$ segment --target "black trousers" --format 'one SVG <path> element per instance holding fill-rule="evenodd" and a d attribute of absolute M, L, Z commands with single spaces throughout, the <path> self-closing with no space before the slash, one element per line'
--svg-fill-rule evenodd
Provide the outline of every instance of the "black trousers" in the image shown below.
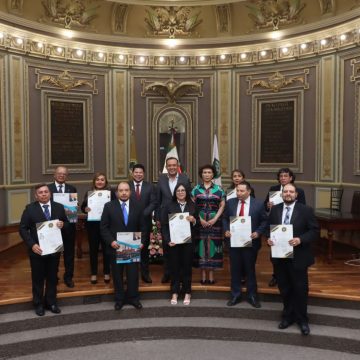
<path fill-rule="evenodd" d="M 60 253 L 42 256 L 34 254 L 30 254 L 30 260 L 32 283 L 33 304 L 36 306 L 41 304 L 50 306 L 56 304 L 57 286 L 57 277 L 58 269 L 59 265 Z M 45 294 L 44 291 L 44 285 L 45 287 Z"/>
<path fill-rule="evenodd" d="M 186 244 L 178 244 L 172 247 L 168 246 L 169 263 L 170 267 L 171 287 L 171 293 L 180 294 L 180 282 L 182 282 L 182 291 L 187 294 L 191 294 L 192 271 L 193 253 L 194 255 L 193 243 L 188 243 Z"/>
<path fill-rule="evenodd" d="M 163 266 L 164 276 L 170 276 L 170 272 L 169 257 L 169 248 L 170 248 L 168 244 L 164 242 L 164 234 L 162 229 L 162 235 L 163 243 L 162 241 L 163 251 Z"/>
<path fill-rule="evenodd" d="M 141 250 L 141 261 L 140 265 L 141 269 L 141 274 L 144 275 L 149 275 L 149 249 L 148 249 L 150 241 L 150 232 L 146 232 L 144 237 L 144 241 L 143 246 Z"/>
<path fill-rule="evenodd" d="M 274 265 L 275 273 L 278 283 L 279 290 L 283 300 L 283 309 L 282 318 L 288 321 L 294 321 L 300 323 L 307 323 L 308 321 L 307 311 L 308 295 L 308 269 L 304 268 L 298 269 L 294 268 L 292 259 L 280 259 Z"/>
<path fill-rule="evenodd" d="M 114 284 L 115 300 L 117 302 L 128 302 L 130 303 L 139 300 L 139 292 L 138 288 L 139 286 L 138 263 L 121 264 L 117 264 L 115 255 L 111 255 L 111 263 L 113 283 Z M 125 291 L 124 287 L 124 282 L 123 280 L 124 272 L 126 272 L 127 287 Z"/>
<path fill-rule="evenodd" d="M 257 255 L 257 250 L 251 247 L 243 248 L 235 248 L 230 247 L 229 250 L 230 265 L 231 279 L 231 293 L 232 297 L 241 297 L 241 279 L 246 275 L 247 296 L 255 296 L 257 293 L 257 284 L 255 266 Z"/>
<path fill-rule="evenodd" d="M 101 235 L 100 230 L 100 221 L 90 221 L 86 223 L 89 246 L 89 253 L 90 261 L 91 275 L 97 275 L 98 271 L 98 257 L 99 247 L 101 243 L 102 254 L 103 256 L 103 274 L 110 274 L 110 261 L 109 256 L 106 251 L 106 245 Z"/>
<path fill-rule="evenodd" d="M 76 229 L 76 225 L 74 224 L 67 224 L 66 229 L 65 227 L 63 233 L 63 237 L 64 251 L 63 249 L 64 265 L 65 270 L 64 275 L 64 279 L 65 281 L 70 280 L 72 280 L 74 273 L 75 246 Z"/>

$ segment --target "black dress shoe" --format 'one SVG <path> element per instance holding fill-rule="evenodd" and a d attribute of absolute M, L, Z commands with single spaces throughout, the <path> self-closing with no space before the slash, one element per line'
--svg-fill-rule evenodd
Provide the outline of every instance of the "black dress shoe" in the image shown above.
<path fill-rule="evenodd" d="M 74 286 L 74 281 L 71 279 L 67 279 L 65 280 L 64 281 L 65 285 L 69 288 L 74 288 L 75 284 Z"/>
<path fill-rule="evenodd" d="M 168 275 L 164 275 L 161 280 L 161 283 L 168 283 L 170 280 L 170 276 Z"/>
<path fill-rule="evenodd" d="M 142 274 L 142 275 L 141 277 L 143 282 L 148 283 L 152 283 L 152 280 L 149 274 Z"/>
<path fill-rule="evenodd" d="M 123 308 L 124 304 L 124 302 L 122 301 L 117 301 L 115 304 L 114 309 L 117 311 L 121 310 Z"/>
<path fill-rule="evenodd" d="M 277 285 L 277 281 L 276 277 L 273 276 L 269 282 L 268 285 L 270 287 L 275 287 Z"/>
<path fill-rule="evenodd" d="M 200 280 L 200 284 L 202 285 L 206 285 L 207 284 L 207 280 Z"/>
<path fill-rule="evenodd" d="M 55 305 L 50 305 L 46 307 L 46 308 L 52 312 L 52 313 L 57 314 L 61 313 L 61 312 L 60 308 L 57 305 L 53 304 Z"/>
<path fill-rule="evenodd" d="M 42 305 L 37 305 L 35 308 L 35 314 L 38 316 L 44 316 L 45 314 L 45 313 L 44 309 Z"/>
<path fill-rule="evenodd" d="M 278 326 L 279 329 L 285 329 L 292 325 L 293 323 L 293 321 L 290 321 L 286 319 L 282 319 Z"/>
<path fill-rule="evenodd" d="M 234 306 L 239 303 L 240 303 L 242 299 L 240 298 L 242 297 L 234 297 L 227 302 L 227 306 Z"/>
<path fill-rule="evenodd" d="M 261 305 L 259 301 L 256 296 L 251 296 L 249 297 L 248 297 L 247 301 L 249 304 L 255 308 L 261 308 Z"/>
<path fill-rule="evenodd" d="M 210 285 L 214 285 L 215 284 L 215 280 L 209 280 L 206 282 Z"/>
<path fill-rule="evenodd" d="M 132 301 L 134 302 L 129 302 L 129 305 L 131 305 L 135 308 L 139 310 L 142 309 L 143 306 L 142 305 L 140 301 Z"/>
<path fill-rule="evenodd" d="M 299 325 L 301 332 L 302 335 L 306 336 L 310 334 L 310 329 L 308 324 L 306 323 L 300 323 Z"/>

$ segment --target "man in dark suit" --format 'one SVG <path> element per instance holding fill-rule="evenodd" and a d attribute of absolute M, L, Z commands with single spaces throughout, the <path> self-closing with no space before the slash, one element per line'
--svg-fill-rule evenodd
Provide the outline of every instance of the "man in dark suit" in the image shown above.
<path fill-rule="evenodd" d="M 60 253 L 56 253 L 42 256 L 42 250 L 39 245 L 36 224 L 50 220 L 58 219 L 57 226 L 62 229 L 65 222 L 68 226 L 68 222 L 63 205 L 50 200 L 51 196 L 50 190 L 46 184 L 40 184 L 35 186 L 35 201 L 26 206 L 21 218 L 19 230 L 20 235 L 28 248 L 31 268 L 33 302 L 35 309 L 35 313 L 39 316 L 45 315 L 44 305 L 52 312 L 57 314 L 61 312 L 57 305 L 56 295 L 57 293 L 57 276 Z M 44 292 L 44 284 L 45 286 L 45 295 Z"/>
<path fill-rule="evenodd" d="M 76 226 L 73 222 L 65 228 L 63 234 L 64 248 L 63 252 L 65 272 L 64 273 L 64 282 L 67 287 L 72 288 L 74 287 L 74 283 L 73 279 L 74 271 L 75 245 L 76 230 Z M 48 185 L 51 192 L 51 194 L 58 193 L 77 193 L 77 189 L 73 186 L 66 183 L 68 176 L 68 169 L 64 166 L 59 166 L 55 169 L 54 176 L 54 182 Z M 53 199 L 53 195 L 51 195 L 51 199 Z"/>
<path fill-rule="evenodd" d="M 236 191 L 237 197 L 227 201 L 223 217 L 223 228 L 225 232 L 225 237 L 231 238 L 230 225 L 230 217 L 235 216 L 251 216 L 251 231 L 252 247 L 230 247 L 229 251 L 231 275 L 231 298 L 226 305 L 233 306 L 241 301 L 241 280 L 243 276 L 242 272 L 243 268 L 247 277 L 247 300 L 254 308 L 260 308 L 261 306 L 257 296 L 257 285 L 255 269 L 257 254 L 261 246 L 261 235 L 266 233 L 267 227 L 267 216 L 262 201 L 256 199 L 251 196 L 251 187 L 248 182 L 244 181 L 236 186 Z"/>
<path fill-rule="evenodd" d="M 140 262 L 142 280 L 146 283 L 152 283 L 149 271 L 149 249 L 150 235 L 152 228 L 152 212 L 157 208 L 156 199 L 156 190 L 154 185 L 144 180 L 145 172 L 145 167 L 141 164 L 134 164 L 132 171 L 132 176 L 133 180 L 129 181 L 131 193 L 130 199 L 135 202 L 139 202 L 143 209 L 143 213 L 146 230 L 144 236 L 144 245 L 141 251 L 141 264 Z"/>
<path fill-rule="evenodd" d="M 161 174 L 158 180 L 157 189 L 157 203 L 158 207 L 156 217 L 159 222 L 167 214 L 163 214 L 168 204 L 171 203 L 175 186 L 179 183 L 183 184 L 188 191 L 191 191 L 191 184 L 189 178 L 184 174 L 178 172 L 179 166 L 178 158 L 170 157 L 166 159 L 166 166 L 167 174 Z M 163 241 L 163 248 L 164 256 L 163 254 L 164 264 L 164 274 L 162 279 L 162 283 L 169 282 L 170 278 L 170 272 L 168 262 L 168 245 Z M 163 231 L 162 236 L 164 237 Z"/>
<path fill-rule="evenodd" d="M 107 246 L 107 251 L 110 257 L 115 294 L 115 310 L 121 310 L 125 303 L 132 305 L 137 309 L 141 309 L 142 305 L 139 300 L 139 293 L 138 288 L 139 282 L 138 271 L 138 267 L 137 263 L 121 264 L 116 264 L 116 250 L 120 247 L 116 240 L 118 232 L 136 232 L 141 231 L 143 235 L 145 230 L 142 214 L 143 210 L 140 204 L 130 199 L 131 192 L 130 185 L 126 182 L 120 182 L 117 189 L 117 199 L 105 204 L 101 219 L 100 226 L 101 234 Z M 124 289 L 123 273 L 126 269 L 127 286 L 126 293 Z"/>
<path fill-rule="evenodd" d="M 284 306 L 282 314 L 282 319 L 278 327 L 282 329 L 289 327 L 292 323 L 297 322 L 303 335 L 307 335 L 311 332 L 308 323 L 307 309 L 308 289 L 308 267 L 314 263 L 314 257 L 311 250 L 311 244 L 319 238 L 319 227 L 312 208 L 300 203 L 296 201 L 298 195 L 296 186 L 293 184 L 288 184 L 283 187 L 282 192 L 284 203 L 273 206 L 270 211 L 269 220 L 270 225 L 288 224 L 293 224 L 293 238 L 288 242 L 293 248 L 293 258 L 272 258 L 279 289 L 282 297 Z M 269 237 L 267 241 L 270 246 L 275 245 Z"/>
<path fill-rule="evenodd" d="M 294 174 L 291 169 L 287 168 L 281 168 L 277 173 L 277 179 L 279 183 L 278 185 L 271 186 L 269 190 L 266 198 L 264 202 L 264 205 L 267 211 L 270 211 L 272 206 L 275 205 L 269 201 L 269 193 L 276 191 L 282 191 L 284 186 L 290 183 L 294 183 L 296 178 Z M 298 202 L 306 205 L 305 193 L 302 188 L 297 187 L 298 194 L 297 199 Z M 269 282 L 269 287 L 273 287 L 277 285 L 277 280 L 275 274 L 273 273 L 272 277 Z"/>

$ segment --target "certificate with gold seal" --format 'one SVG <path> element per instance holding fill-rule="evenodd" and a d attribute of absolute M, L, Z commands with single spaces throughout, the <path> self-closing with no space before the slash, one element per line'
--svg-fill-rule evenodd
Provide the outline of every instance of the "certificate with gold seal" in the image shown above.
<path fill-rule="evenodd" d="M 38 240 L 39 240 L 39 245 L 42 251 L 42 256 L 51 254 L 59 252 L 63 249 L 63 243 L 61 231 L 57 224 L 59 221 L 57 218 L 56 220 L 52 220 L 39 223 L 36 224 Z"/>
<path fill-rule="evenodd" d="M 283 225 L 270 225 L 270 237 L 274 244 L 271 248 L 271 256 L 274 258 L 293 258 L 293 246 L 290 245 L 289 242 L 293 237 L 293 224 L 286 225 L 282 224 Z"/>
<path fill-rule="evenodd" d="M 87 205 L 90 209 L 87 216 L 87 220 L 90 221 L 100 221 L 104 207 L 105 204 L 111 200 L 111 192 L 108 190 L 97 190 L 95 191 L 89 191 L 88 194 L 88 200 Z"/>
<path fill-rule="evenodd" d="M 230 247 L 252 247 L 251 230 L 251 216 L 237 216 L 235 217 L 230 217 L 230 231 L 231 235 L 230 240 Z"/>
<path fill-rule="evenodd" d="M 176 244 L 180 244 L 187 243 L 191 242 L 191 231 L 190 222 L 186 219 L 189 215 L 189 212 L 185 212 L 183 213 L 175 213 L 169 214 L 170 241 Z"/>

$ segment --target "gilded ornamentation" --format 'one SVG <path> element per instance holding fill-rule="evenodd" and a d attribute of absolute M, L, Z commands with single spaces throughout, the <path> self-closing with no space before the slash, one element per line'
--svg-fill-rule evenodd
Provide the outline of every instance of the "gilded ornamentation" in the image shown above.
<path fill-rule="evenodd" d="M 129 7 L 127 4 L 114 4 L 112 14 L 112 29 L 113 33 L 120 34 L 122 34 L 126 32 L 126 23 Z"/>
<path fill-rule="evenodd" d="M 304 89 L 308 89 L 309 85 L 307 81 L 307 76 L 309 72 L 308 70 L 304 70 L 304 72 L 295 75 L 285 76 L 280 73 L 281 72 L 276 72 L 271 76 L 267 79 L 252 78 L 250 75 L 247 79 L 249 86 L 247 93 L 250 95 L 254 90 L 256 88 L 268 89 L 274 92 L 279 92 L 283 88 L 293 85 L 293 88 L 299 87 L 303 87 Z"/>
<path fill-rule="evenodd" d="M 199 17 L 201 12 L 194 12 L 192 8 L 183 6 L 179 7 L 169 6 L 171 7 L 150 7 L 146 9 L 146 16 L 145 21 L 150 31 L 148 34 L 158 36 L 164 36 L 172 38 L 176 36 L 189 36 L 193 34 L 193 30 L 203 21 Z"/>
<path fill-rule="evenodd" d="M 43 0 L 42 4 L 45 10 L 45 18 L 40 19 L 43 20 L 48 21 L 62 25 L 68 29 L 75 27 L 76 28 L 89 28 L 92 20 L 98 16 L 96 12 L 100 5 L 89 7 L 91 6 L 85 6 L 85 0 Z M 97 2 L 99 0 L 90 0 L 89 3 Z"/>
<path fill-rule="evenodd" d="M 280 25 L 286 25 L 299 22 L 301 21 L 300 14 L 306 5 L 301 3 L 301 0 L 251 0 L 251 3 L 245 6 L 250 10 L 249 16 L 254 23 L 257 29 L 271 28 L 277 31 Z"/>
<path fill-rule="evenodd" d="M 203 94 L 202 90 L 203 80 L 193 81 L 187 81 L 179 82 L 171 79 L 165 82 L 152 82 L 144 80 L 142 82 L 142 91 L 141 96 L 145 96 L 155 94 L 159 95 L 167 99 L 168 103 L 175 103 L 177 99 L 186 95 L 196 95 L 202 98 Z"/>
<path fill-rule="evenodd" d="M 76 78 L 70 74 L 68 70 L 66 70 L 61 73 L 57 75 L 51 74 L 47 74 L 43 73 L 39 70 L 37 70 L 36 73 L 38 77 L 36 85 L 37 90 L 47 86 L 61 88 L 65 93 L 76 88 L 84 86 L 90 88 L 95 95 L 97 93 L 97 89 L 95 88 L 96 84 L 96 76 L 92 76 L 92 78 Z"/>
<path fill-rule="evenodd" d="M 218 31 L 221 33 L 229 33 L 231 29 L 231 9 L 229 4 L 225 4 L 227 5 L 220 5 L 216 6 L 215 11 L 216 9 L 216 15 Z"/>
<path fill-rule="evenodd" d="M 360 60 L 358 59 L 352 59 L 350 62 L 352 70 L 352 73 L 350 79 L 351 82 L 355 82 L 355 81 L 359 80 L 360 76 Z"/>
<path fill-rule="evenodd" d="M 333 14 L 335 11 L 335 0 L 319 0 L 321 12 L 322 15 Z"/>

